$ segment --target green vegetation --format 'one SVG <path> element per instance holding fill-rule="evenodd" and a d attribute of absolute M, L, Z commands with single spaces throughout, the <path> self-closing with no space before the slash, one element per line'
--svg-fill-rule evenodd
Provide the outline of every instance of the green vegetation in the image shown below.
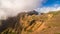
<path fill-rule="evenodd" d="M 55 16 L 59 14 L 60 14 L 60 11 L 53 11 L 52 13 L 52 11 L 47 14 L 53 14 Z"/>
<path fill-rule="evenodd" d="M 60 34 L 60 33 L 53 33 L 56 34 Z"/>
<path fill-rule="evenodd" d="M 1 24 L 1 19 L 0 21 L 0 26 Z"/>

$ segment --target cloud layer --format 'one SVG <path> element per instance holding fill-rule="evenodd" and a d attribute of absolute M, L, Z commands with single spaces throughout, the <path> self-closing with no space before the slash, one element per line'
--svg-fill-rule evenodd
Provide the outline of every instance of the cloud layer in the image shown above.
<path fill-rule="evenodd" d="M 23 11 L 26 10 L 26 11 L 31 10 L 37 8 L 38 5 L 42 3 L 43 0 L 0 0 L 0 20 L 1 18 L 1 17 L 10 16 L 14 16 L 18 14 L 18 13 Z"/>
<path fill-rule="evenodd" d="M 50 11 L 56 11 L 60 10 L 60 5 L 56 4 L 53 5 L 55 6 L 50 7 L 46 7 L 38 8 L 37 11 L 43 13 L 43 12 L 46 13 Z"/>

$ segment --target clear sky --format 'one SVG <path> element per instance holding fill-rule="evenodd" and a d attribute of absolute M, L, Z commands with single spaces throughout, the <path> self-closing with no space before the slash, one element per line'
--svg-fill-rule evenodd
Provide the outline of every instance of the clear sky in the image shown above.
<path fill-rule="evenodd" d="M 46 12 L 44 13 L 51 11 L 56 11 L 60 10 L 60 0 L 43 0 L 42 4 L 39 5 L 41 5 L 40 8 L 36 9 L 40 12 Z"/>
<path fill-rule="evenodd" d="M 55 4 L 60 6 L 60 0 L 46 0 L 42 5 L 47 7 L 52 6 L 56 5 Z"/>

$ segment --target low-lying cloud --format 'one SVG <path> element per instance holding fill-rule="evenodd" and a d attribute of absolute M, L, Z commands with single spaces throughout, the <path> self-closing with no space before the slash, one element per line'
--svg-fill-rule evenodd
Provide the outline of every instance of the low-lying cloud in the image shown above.
<path fill-rule="evenodd" d="M 24 11 L 25 10 L 26 11 L 31 10 L 37 8 L 37 6 L 41 4 L 43 0 L 0 0 L 0 19 L 3 18 L 4 19 L 6 17 L 10 16 L 14 16 L 18 14 L 20 12 Z"/>

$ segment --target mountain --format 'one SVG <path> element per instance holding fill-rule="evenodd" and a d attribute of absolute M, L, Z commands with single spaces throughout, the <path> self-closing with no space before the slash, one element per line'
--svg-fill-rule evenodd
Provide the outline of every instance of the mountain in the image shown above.
<path fill-rule="evenodd" d="M 37 14 L 39 13 L 34 10 L 29 12 L 24 12 L 20 13 L 16 16 L 14 17 L 10 17 L 6 20 L 1 20 L 2 25 L 1 23 L 0 28 L 0 34 L 59 34 L 60 32 L 60 20 L 59 22 L 60 18 L 60 11 L 53 12 L 45 13 Z"/>
<path fill-rule="evenodd" d="M 48 20 L 45 25 L 46 25 L 46 28 L 41 31 L 40 34 L 60 34 L 60 11 L 55 11 L 57 12 L 50 12 L 48 13 L 55 15 L 51 18 L 53 19 Z"/>

